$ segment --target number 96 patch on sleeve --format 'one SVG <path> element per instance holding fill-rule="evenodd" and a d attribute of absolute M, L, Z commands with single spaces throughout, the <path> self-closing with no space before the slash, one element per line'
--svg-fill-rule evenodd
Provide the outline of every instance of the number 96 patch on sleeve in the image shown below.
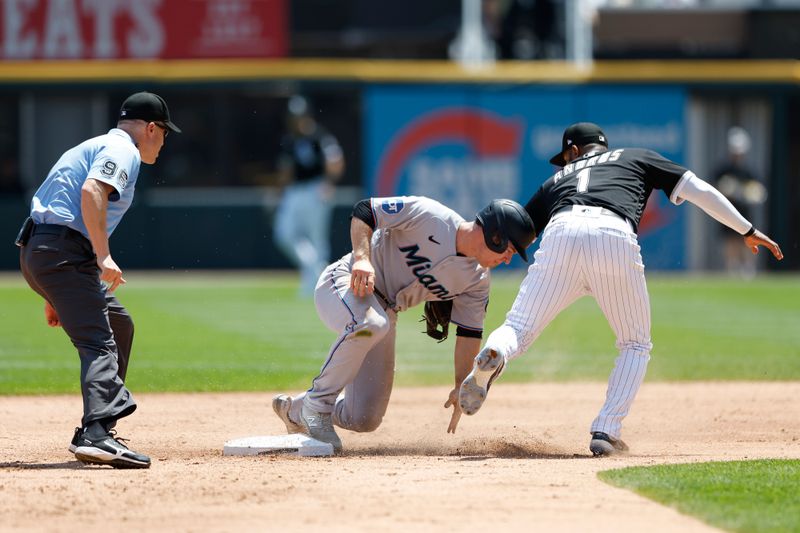
<path fill-rule="evenodd" d="M 118 167 L 117 163 L 114 161 L 109 159 L 104 162 L 101 170 L 101 174 L 106 176 L 113 177 L 117 173 Z M 128 175 L 126 171 L 122 169 L 116 179 L 119 186 L 120 190 L 124 190 L 126 188 L 128 181 Z"/>

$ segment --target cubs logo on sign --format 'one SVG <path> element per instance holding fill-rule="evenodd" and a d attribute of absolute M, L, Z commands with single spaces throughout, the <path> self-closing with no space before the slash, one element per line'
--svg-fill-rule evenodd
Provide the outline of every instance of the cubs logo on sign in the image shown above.
<path fill-rule="evenodd" d="M 398 214 L 402 210 L 404 206 L 404 202 L 399 198 L 393 198 L 391 199 L 387 199 L 382 202 L 381 209 L 386 213 L 391 215 Z"/>

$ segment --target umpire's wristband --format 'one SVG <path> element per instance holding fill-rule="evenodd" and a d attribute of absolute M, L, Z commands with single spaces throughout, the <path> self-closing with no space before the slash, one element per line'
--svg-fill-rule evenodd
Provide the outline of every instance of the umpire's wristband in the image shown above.
<path fill-rule="evenodd" d="M 754 225 L 751 225 L 751 228 L 744 234 L 743 235 L 744 238 L 752 236 L 755 233 L 756 229 Z"/>

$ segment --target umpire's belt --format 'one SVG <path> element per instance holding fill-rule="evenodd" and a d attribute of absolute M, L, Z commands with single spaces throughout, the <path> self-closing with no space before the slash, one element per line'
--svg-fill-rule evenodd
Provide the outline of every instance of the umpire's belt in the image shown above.
<path fill-rule="evenodd" d="M 31 235 L 43 234 L 56 235 L 83 243 L 84 244 L 89 244 L 91 249 L 91 243 L 85 236 L 78 231 L 68 227 L 68 226 L 57 224 L 34 224 Z"/>

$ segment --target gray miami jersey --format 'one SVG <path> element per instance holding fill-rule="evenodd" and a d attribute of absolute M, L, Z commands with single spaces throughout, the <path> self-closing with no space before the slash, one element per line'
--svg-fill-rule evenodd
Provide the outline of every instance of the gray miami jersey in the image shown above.
<path fill-rule="evenodd" d="M 474 259 L 458 255 L 456 251 L 456 233 L 464 219 L 451 209 L 434 200 L 425 197 L 403 196 L 388 198 L 371 198 L 370 202 L 375 223 L 371 246 L 371 260 L 376 272 L 376 288 L 394 304 L 394 309 L 399 312 L 431 300 L 453 300 L 452 320 L 456 325 L 473 330 L 482 330 L 490 291 L 490 272 Z"/>

